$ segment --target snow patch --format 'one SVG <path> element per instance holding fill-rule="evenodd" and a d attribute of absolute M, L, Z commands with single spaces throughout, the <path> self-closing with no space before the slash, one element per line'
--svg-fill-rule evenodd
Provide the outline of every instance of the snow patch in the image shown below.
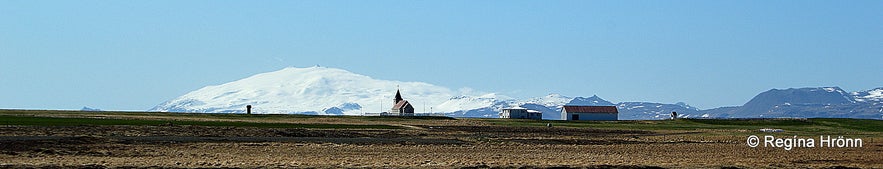
<path fill-rule="evenodd" d="M 828 92 L 834 92 L 838 90 L 832 87 L 826 87 L 824 88 L 823 89 Z"/>
<path fill-rule="evenodd" d="M 883 89 L 877 89 L 869 91 L 868 90 L 868 95 L 862 97 L 862 98 L 871 99 L 883 99 Z"/>

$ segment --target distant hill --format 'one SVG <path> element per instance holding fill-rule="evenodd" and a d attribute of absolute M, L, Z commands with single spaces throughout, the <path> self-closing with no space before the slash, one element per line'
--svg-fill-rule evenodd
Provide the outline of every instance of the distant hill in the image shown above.
<path fill-rule="evenodd" d="M 101 109 L 86 107 L 85 105 L 84 107 L 79 110 L 82 111 L 102 111 Z"/>
<path fill-rule="evenodd" d="M 837 87 L 816 87 L 814 88 L 805 88 L 773 89 L 759 94 L 744 105 L 728 113 L 728 117 L 748 118 L 767 117 L 802 117 L 806 118 L 817 117 L 856 118 L 875 118 L 879 119 L 883 114 L 883 108 L 881 105 L 880 96 L 874 95 L 882 91 L 880 88 L 867 91 L 848 93 Z"/>

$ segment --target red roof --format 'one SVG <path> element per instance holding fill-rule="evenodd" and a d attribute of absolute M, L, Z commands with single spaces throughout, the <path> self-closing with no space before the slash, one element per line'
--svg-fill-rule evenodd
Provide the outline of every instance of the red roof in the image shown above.
<path fill-rule="evenodd" d="M 407 105 L 411 105 L 410 104 L 407 100 L 402 100 L 400 101 L 393 106 L 393 109 L 399 109 L 403 108 Z"/>
<path fill-rule="evenodd" d="M 571 113 L 618 113 L 617 107 L 613 106 L 564 106 L 562 110 Z"/>

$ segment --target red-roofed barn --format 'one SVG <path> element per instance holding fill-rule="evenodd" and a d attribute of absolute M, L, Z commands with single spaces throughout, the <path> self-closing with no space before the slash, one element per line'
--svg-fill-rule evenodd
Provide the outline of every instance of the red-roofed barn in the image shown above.
<path fill-rule="evenodd" d="M 618 109 L 614 106 L 564 106 L 561 111 L 562 116 L 562 120 L 618 120 Z"/>

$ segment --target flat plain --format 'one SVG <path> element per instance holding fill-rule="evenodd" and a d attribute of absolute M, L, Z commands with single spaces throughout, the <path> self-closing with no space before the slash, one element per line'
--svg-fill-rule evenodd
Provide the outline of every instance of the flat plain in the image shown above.
<path fill-rule="evenodd" d="M 547 120 L 481 119 L 434 117 L 389 117 L 210 114 L 141 112 L 101 112 L 26 110 L 0 110 L 0 167 L 7 168 L 848 168 L 883 168 L 883 121 L 855 119 L 683 119 L 672 120 L 574 122 Z M 790 150 L 780 147 L 749 147 L 746 141 L 750 135 L 764 136 L 769 135 L 779 138 L 812 138 L 818 140 L 820 136 L 862 138 L 862 147 L 795 147 Z M 760 132 L 763 128 L 782 129 L 782 132 Z"/>

